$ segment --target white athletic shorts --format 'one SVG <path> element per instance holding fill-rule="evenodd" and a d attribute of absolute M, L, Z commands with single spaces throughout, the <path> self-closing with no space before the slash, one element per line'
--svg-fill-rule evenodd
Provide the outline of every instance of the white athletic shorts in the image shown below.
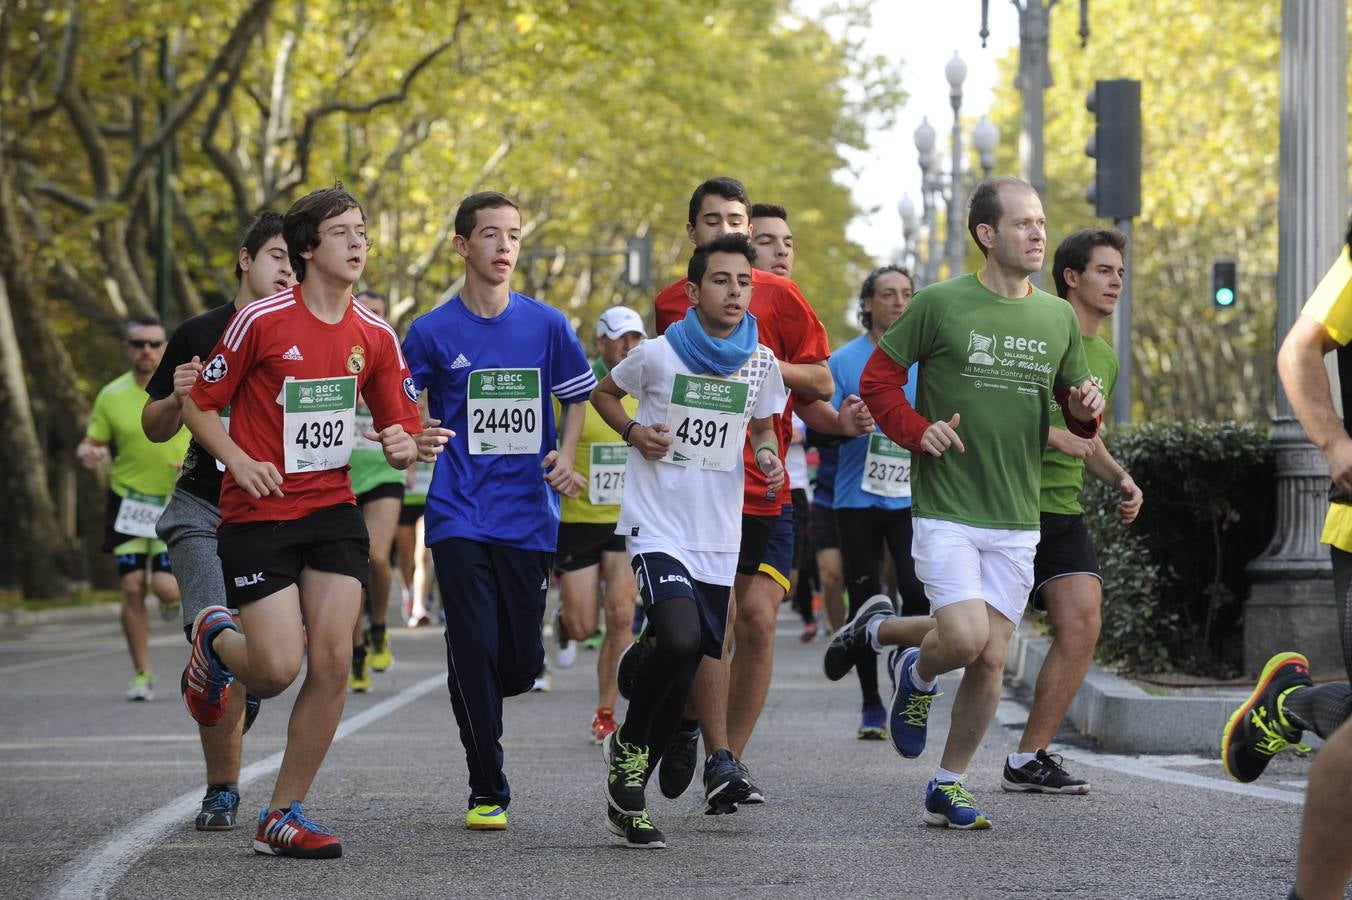
<path fill-rule="evenodd" d="M 1034 579 L 1034 559 L 1040 533 L 1038 529 L 1022 530 L 982 528 L 939 519 L 916 517 L 913 521 L 912 552 L 916 575 L 924 585 L 932 610 L 966 600 L 981 599 L 1015 624 L 1021 620 Z"/>

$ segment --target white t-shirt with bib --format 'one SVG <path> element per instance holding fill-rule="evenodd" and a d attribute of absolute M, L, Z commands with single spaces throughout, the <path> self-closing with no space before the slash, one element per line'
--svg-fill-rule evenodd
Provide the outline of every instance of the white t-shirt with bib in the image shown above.
<path fill-rule="evenodd" d="M 726 412 L 702 424 L 718 427 L 686 427 L 686 441 L 716 435 L 706 461 L 685 459 L 646 460 L 637 449 L 628 448 L 624 491 L 616 533 L 626 537 L 629 554 L 664 552 L 679 560 L 695 579 L 712 584 L 732 585 L 740 547 L 744 476 L 741 452 L 749 419 L 779 415 L 788 400 L 776 357 L 767 347 L 758 344 L 742 369 L 725 379 L 694 373 L 682 362 L 664 336 L 644 341 L 609 372 L 617 386 L 640 401 L 635 419 L 642 424 L 666 423 L 674 440 L 683 421 L 670 421 L 673 392 L 679 377 L 684 389 L 677 408 L 691 387 L 690 375 L 706 387 L 726 386 L 737 396 L 745 385 L 746 399 L 736 434 L 726 433 L 716 423 L 728 421 Z M 736 464 L 723 469 L 716 450 L 730 441 L 736 450 Z"/>

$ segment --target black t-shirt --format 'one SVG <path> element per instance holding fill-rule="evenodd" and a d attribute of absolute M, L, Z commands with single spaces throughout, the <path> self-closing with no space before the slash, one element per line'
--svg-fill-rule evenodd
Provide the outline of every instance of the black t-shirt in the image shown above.
<path fill-rule="evenodd" d="M 232 302 L 186 320 L 179 325 L 169 340 L 160 364 L 145 388 L 152 400 L 159 400 L 172 395 L 174 371 L 178 366 L 190 362 L 196 355 L 204 364 L 237 310 Z M 194 439 L 189 444 L 177 486 L 182 488 L 214 505 L 218 505 L 223 473 L 217 467 L 217 459 Z"/>

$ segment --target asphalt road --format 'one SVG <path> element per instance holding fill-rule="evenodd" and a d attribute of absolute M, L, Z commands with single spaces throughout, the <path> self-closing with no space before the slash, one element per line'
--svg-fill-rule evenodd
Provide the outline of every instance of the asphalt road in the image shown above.
<path fill-rule="evenodd" d="M 396 664 L 367 695 L 349 695 L 341 730 L 306 804 L 307 814 L 333 828 L 345 844 L 341 860 L 310 861 L 264 858 L 250 851 L 254 818 L 270 791 L 295 690 L 267 702 L 246 742 L 239 830 L 201 834 L 191 827 L 204 779 L 197 734 L 175 691 L 189 649 L 176 625 L 156 622 L 151 650 L 160 694 L 154 702 L 133 704 L 122 699 L 130 665 L 115 621 L 49 625 L 0 632 L 0 889 L 4 897 L 216 897 L 629 896 L 876 897 L 1284 897 L 1291 883 L 1307 761 L 1285 753 L 1257 786 L 1229 784 L 1217 759 L 1104 757 L 1066 735 L 1066 766 L 1093 779 L 1087 797 L 1008 795 L 998 788 L 1003 755 L 1015 745 L 1025 707 L 1008 696 L 971 770 L 969 785 L 995 824 L 990 831 L 966 833 L 925 827 L 920 821 L 924 787 L 937 764 L 956 680 L 946 677 L 932 717 L 930 746 L 920 760 L 901 760 L 887 743 L 857 741 L 858 694 L 852 679 L 830 684 L 820 673 L 821 643 L 802 645 L 787 610 L 781 619 L 774 684 L 747 758 L 769 801 L 730 816 L 706 817 L 694 791 L 672 802 L 650 789 L 650 811 L 670 844 L 663 852 L 624 849 L 605 831 L 601 757 L 587 731 L 595 700 L 595 654 L 583 650 L 573 668 L 554 671 L 555 690 L 507 701 L 505 748 L 514 794 L 508 833 L 465 831 L 466 770 L 446 692 L 444 647 L 440 629 L 392 630 Z"/>

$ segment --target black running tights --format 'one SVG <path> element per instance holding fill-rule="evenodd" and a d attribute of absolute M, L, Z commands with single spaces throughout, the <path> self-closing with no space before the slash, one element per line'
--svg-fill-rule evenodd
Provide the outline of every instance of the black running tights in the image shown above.
<path fill-rule="evenodd" d="M 649 633 L 653 643 L 636 672 L 626 716 L 620 731 L 620 739 L 629 744 L 663 750 L 678 727 L 695 674 L 702 657 L 700 617 L 694 598 L 677 595 L 648 606 Z"/>

